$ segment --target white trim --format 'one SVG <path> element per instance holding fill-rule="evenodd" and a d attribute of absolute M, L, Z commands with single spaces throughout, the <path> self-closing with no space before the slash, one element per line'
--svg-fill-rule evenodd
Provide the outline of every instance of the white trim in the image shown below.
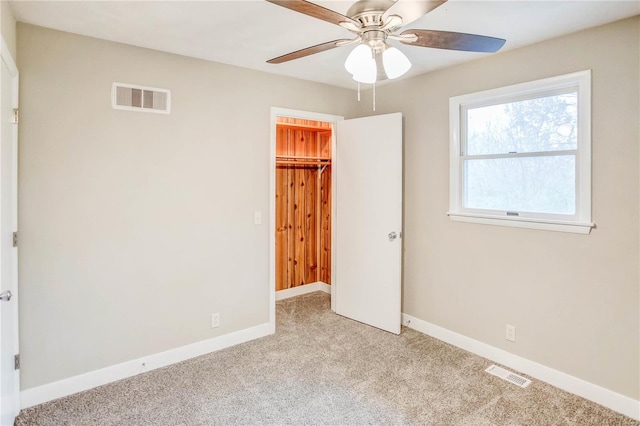
<path fill-rule="evenodd" d="M 270 324 L 266 323 L 177 348 L 111 366 L 33 388 L 27 389 L 21 392 L 22 408 L 26 408 L 119 380 L 173 364 L 199 356 L 213 352 L 272 334 Z"/>
<path fill-rule="evenodd" d="M 577 72 L 453 97 L 449 99 L 450 135 L 450 165 L 449 218 L 456 221 L 576 233 L 589 234 L 592 227 L 591 210 L 591 70 Z M 506 216 L 507 212 L 497 212 L 489 210 L 475 210 L 464 207 L 462 199 L 463 187 L 463 161 L 469 156 L 463 156 L 464 122 L 463 113 L 467 108 L 499 104 L 520 99 L 526 99 L 536 95 L 543 95 L 568 88 L 576 88 L 578 95 L 577 103 L 578 125 L 578 146 L 575 152 L 575 184 L 576 210 L 575 215 L 565 215 L 520 212 L 517 218 Z M 540 153 L 517 154 L 513 157 L 524 157 L 558 155 L 558 151 Z M 499 154 L 472 157 L 505 158 L 511 157 Z"/>
<path fill-rule="evenodd" d="M 8 67 L 12 77 L 17 77 L 19 73 L 16 64 L 12 55 L 3 37 L 1 37 L 0 55 L 2 56 L 2 59 Z M 17 99 L 16 104 L 17 106 Z"/>
<path fill-rule="evenodd" d="M 316 282 L 294 287 L 287 289 L 276 291 L 276 301 L 282 300 L 313 292 L 320 291 L 331 294 L 331 286 L 323 282 Z"/>
<path fill-rule="evenodd" d="M 270 327 L 272 327 L 272 333 L 275 332 L 275 304 L 276 300 L 275 281 L 275 195 L 276 191 L 275 186 L 275 179 L 276 135 L 276 117 L 288 117 L 319 121 L 330 122 L 333 124 L 332 141 L 332 154 L 335 154 L 336 142 L 336 138 L 335 123 L 344 119 L 344 117 L 335 115 L 297 110 L 271 106 L 269 172 L 270 185 L 269 194 L 269 284 Z M 335 238 L 331 238 L 332 266 L 332 276 L 335 276 Z M 332 230 L 335 230 L 335 195 L 336 191 L 332 189 Z M 334 290 L 335 286 L 330 286 L 332 294 L 331 303 L 331 309 L 335 311 L 335 295 Z M 332 173 L 332 188 L 335 188 L 336 182 L 336 178 L 334 173 Z"/>
<path fill-rule="evenodd" d="M 14 304 L 13 309 L 13 346 L 14 354 L 19 354 L 19 302 L 18 247 L 13 247 L 11 255 L 11 265 L 13 281 L 9 284 L 9 288 L 13 294 L 12 304 Z M 18 232 L 18 209 L 17 205 L 18 183 L 18 123 L 12 123 L 12 174 L 11 181 L 12 203 L 11 212 L 12 232 Z M 19 109 L 19 72 L 14 59 L 5 41 L 4 37 L 0 37 L 0 56 L 3 63 L 7 66 L 12 82 L 12 108 Z M 14 406 L 8 407 L 2 406 L 2 416 L 6 414 L 5 410 L 11 410 L 12 414 L 15 418 L 19 413 L 21 408 L 20 391 L 20 370 L 13 370 L 13 383 L 12 398 L 6 398 Z"/>
<path fill-rule="evenodd" d="M 636 420 L 640 420 L 640 402 L 631 398 L 594 384 L 511 353 L 436 325 L 403 313 L 402 318 L 403 325 L 435 338 L 523 373 L 584 398 L 597 403 Z"/>
<path fill-rule="evenodd" d="M 527 218 L 496 217 L 487 215 L 462 213 L 454 213 L 448 212 L 447 214 L 452 221 L 484 224 L 521 228 L 538 229 L 571 233 L 584 234 L 590 234 L 591 229 L 596 226 L 594 223 L 581 223 L 557 221 L 527 219 Z"/>
<path fill-rule="evenodd" d="M 331 297 L 331 311 L 336 312 L 337 295 L 336 291 L 337 261 L 336 235 L 337 223 L 337 195 L 338 173 L 336 167 L 332 167 L 331 180 L 331 264 L 331 279 L 332 283 L 330 291 Z M 332 157 L 332 161 L 337 162 L 337 148 L 338 140 L 337 121 L 333 123 L 332 145 L 331 149 Z"/>

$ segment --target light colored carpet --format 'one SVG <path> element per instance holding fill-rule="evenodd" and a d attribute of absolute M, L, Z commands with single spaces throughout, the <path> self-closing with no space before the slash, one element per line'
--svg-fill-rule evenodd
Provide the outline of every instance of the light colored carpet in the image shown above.
<path fill-rule="evenodd" d="M 483 372 L 492 362 L 404 327 L 399 337 L 339 316 L 331 312 L 329 295 L 319 292 L 277 302 L 277 334 L 24 410 L 16 421 L 16 425 L 248 425 L 275 424 L 308 425 L 400 425 L 635 425 L 639 423 L 596 404 L 537 381 L 523 389 Z"/>

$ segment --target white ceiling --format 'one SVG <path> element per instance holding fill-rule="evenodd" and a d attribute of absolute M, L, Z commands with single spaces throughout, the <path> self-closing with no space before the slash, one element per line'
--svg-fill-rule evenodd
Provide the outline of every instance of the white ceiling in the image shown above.
<path fill-rule="evenodd" d="M 333 39 L 352 38 L 350 33 L 341 27 L 303 15 L 261 0 L 207 1 L 12 1 L 11 6 L 17 21 L 89 36 L 303 79 L 353 89 L 355 84 L 342 65 L 353 46 L 346 46 L 278 65 L 265 63 L 268 59 Z M 508 40 L 501 52 L 584 29 L 640 14 L 640 1 L 634 0 L 572 0 L 532 1 L 510 0 L 451 0 L 406 27 L 466 32 L 502 38 Z M 400 45 L 414 66 L 403 78 L 483 57 L 488 54 L 451 51 Z M 323 0 L 314 2 L 344 14 L 353 2 Z"/>

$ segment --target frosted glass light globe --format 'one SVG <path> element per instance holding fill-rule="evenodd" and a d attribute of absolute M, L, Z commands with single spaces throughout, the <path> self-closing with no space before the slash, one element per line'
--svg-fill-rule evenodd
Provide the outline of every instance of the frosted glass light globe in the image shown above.
<path fill-rule="evenodd" d="M 411 68 L 411 64 L 408 58 L 398 49 L 394 47 L 388 47 L 383 53 L 382 61 L 386 75 L 390 79 L 394 79 L 403 75 Z"/>
<path fill-rule="evenodd" d="M 356 74 L 364 68 L 369 67 L 369 62 L 372 58 L 372 53 L 371 49 L 368 45 L 364 44 L 360 44 L 354 48 L 347 58 L 345 62 L 345 67 L 347 71 L 351 74 Z"/>
<path fill-rule="evenodd" d="M 365 44 L 360 44 L 350 53 L 345 63 L 346 70 L 353 75 L 353 79 L 362 83 L 375 83 L 377 76 L 377 67 L 371 48 Z"/>
<path fill-rule="evenodd" d="M 377 68 L 375 60 L 371 59 L 368 66 L 364 67 L 360 70 L 357 73 L 353 74 L 353 79 L 361 83 L 372 84 L 376 82 L 377 78 Z"/>

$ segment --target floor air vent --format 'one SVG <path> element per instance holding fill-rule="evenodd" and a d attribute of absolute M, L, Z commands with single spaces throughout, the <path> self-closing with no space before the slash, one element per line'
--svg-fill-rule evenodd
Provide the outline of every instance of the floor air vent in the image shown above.
<path fill-rule="evenodd" d="M 170 91 L 166 89 L 161 89 L 143 86 L 139 86 L 121 83 L 113 83 L 112 90 L 112 108 L 133 111 L 160 113 L 170 114 L 170 99 L 171 101 Z"/>
<path fill-rule="evenodd" d="M 492 365 L 485 370 L 485 371 L 493 375 L 503 379 L 516 385 L 522 388 L 526 388 L 532 381 L 520 376 L 515 374 L 496 365 Z"/>

